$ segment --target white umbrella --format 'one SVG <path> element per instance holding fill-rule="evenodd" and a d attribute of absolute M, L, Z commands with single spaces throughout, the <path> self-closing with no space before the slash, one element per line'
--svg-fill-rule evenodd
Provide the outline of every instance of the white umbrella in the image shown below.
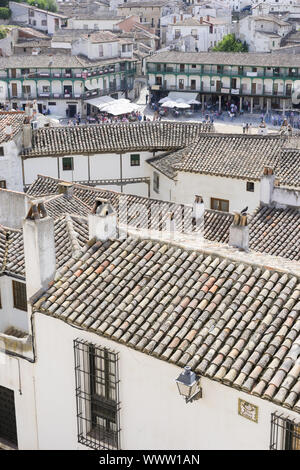
<path fill-rule="evenodd" d="M 111 103 L 107 103 L 106 105 L 101 108 L 101 111 L 107 112 L 109 114 L 116 115 L 120 115 L 130 113 L 139 109 L 138 105 L 134 104 L 130 102 L 126 99 L 119 99 Z"/>
<path fill-rule="evenodd" d="M 180 109 L 185 109 L 190 108 L 190 105 L 186 103 L 178 103 L 177 102 L 176 107 Z"/>
<path fill-rule="evenodd" d="M 162 107 L 166 107 L 171 108 L 177 107 L 178 103 L 177 103 L 173 101 L 170 100 L 165 102 L 162 105 Z"/>
<path fill-rule="evenodd" d="M 159 104 L 161 104 L 170 100 L 168 97 L 165 97 L 159 100 Z"/>

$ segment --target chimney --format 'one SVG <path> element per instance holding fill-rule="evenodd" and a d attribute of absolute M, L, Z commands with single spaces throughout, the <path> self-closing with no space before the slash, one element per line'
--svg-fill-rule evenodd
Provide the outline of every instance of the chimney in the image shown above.
<path fill-rule="evenodd" d="M 32 148 L 32 128 L 30 122 L 27 122 L 23 124 L 23 145 L 24 149 L 28 149 Z"/>
<path fill-rule="evenodd" d="M 193 219 L 193 223 L 194 225 L 203 222 L 204 212 L 205 209 L 203 200 L 202 196 L 196 195 L 195 198 L 193 205 L 193 216 L 192 214 Z"/>
<path fill-rule="evenodd" d="M 8 136 L 12 138 L 13 134 L 13 130 L 11 125 L 12 124 L 8 123 L 5 128 L 5 132 L 4 130 L 6 136 Z"/>
<path fill-rule="evenodd" d="M 183 21 L 183 13 L 181 13 L 180 16 L 180 21 Z"/>
<path fill-rule="evenodd" d="M 247 213 L 235 213 L 233 223 L 229 229 L 229 245 L 245 251 L 249 251 L 249 229 L 247 223 Z"/>
<path fill-rule="evenodd" d="M 61 182 L 59 183 L 58 184 L 58 194 L 63 194 L 68 198 L 72 198 L 73 194 L 73 184 L 68 182 Z"/>
<path fill-rule="evenodd" d="M 96 237 L 97 241 L 98 240 L 104 241 L 110 238 L 117 238 L 118 234 L 117 223 L 117 215 L 114 209 L 110 203 L 105 199 L 97 198 L 93 207 L 92 212 L 88 216 L 89 235 L 89 239 Z"/>
<path fill-rule="evenodd" d="M 210 15 L 207 15 L 207 20 L 209 23 L 210 19 Z"/>
<path fill-rule="evenodd" d="M 23 234 L 25 258 L 26 283 L 27 293 L 29 299 L 42 289 L 45 290 L 48 286 L 49 282 L 54 279 L 56 268 L 56 262 L 54 236 L 54 223 L 52 218 L 48 216 L 44 207 L 43 202 L 35 201 L 31 201 L 31 206 L 27 215 L 23 222 Z"/>
<path fill-rule="evenodd" d="M 173 19 L 173 24 L 176 24 L 176 16 L 174 16 Z"/>
<path fill-rule="evenodd" d="M 170 234 L 170 238 L 174 238 L 174 233 L 176 229 L 176 225 L 174 216 L 174 212 L 168 212 L 167 214 L 166 225 L 166 229 L 169 233 Z"/>
<path fill-rule="evenodd" d="M 18 192 L 4 189 L 0 189 L 0 224 L 6 227 L 17 229 L 22 229 L 22 222 L 28 211 L 28 202 L 29 198 L 23 193 Z"/>
<path fill-rule="evenodd" d="M 200 17 L 200 24 L 203 24 L 203 17 Z"/>
<path fill-rule="evenodd" d="M 264 167 L 263 172 L 263 174 L 260 181 L 260 203 L 263 205 L 271 205 L 273 198 L 274 185 L 275 181 L 275 176 L 272 168 L 270 167 Z"/>

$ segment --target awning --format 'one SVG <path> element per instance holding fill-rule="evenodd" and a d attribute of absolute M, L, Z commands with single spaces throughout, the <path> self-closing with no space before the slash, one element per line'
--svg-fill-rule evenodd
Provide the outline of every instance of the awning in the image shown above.
<path fill-rule="evenodd" d="M 130 102 L 126 99 L 118 99 L 120 100 L 116 100 L 112 103 L 109 103 L 102 107 L 102 111 L 104 111 L 108 113 L 116 116 L 119 115 L 130 113 L 139 109 L 139 106 L 136 105 Z"/>
<path fill-rule="evenodd" d="M 176 100 L 174 101 L 181 100 L 182 100 L 187 103 L 191 100 L 196 100 L 198 93 L 184 92 L 179 92 L 171 91 L 170 93 L 169 91 L 168 98 L 171 100 Z"/>
<path fill-rule="evenodd" d="M 85 100 L 85 103 L 87 103 L 91 105 L 96 107 L 101 110 L 103 107 L 110 103 L 112 103 L 117 100 L 109 96 L 103 96 L 101 97 L 93 98 Z"/>

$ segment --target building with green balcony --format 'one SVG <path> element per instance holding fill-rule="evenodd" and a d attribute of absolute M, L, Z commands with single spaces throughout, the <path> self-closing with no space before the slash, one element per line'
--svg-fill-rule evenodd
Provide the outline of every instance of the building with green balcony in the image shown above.
<path fill-rule="evenodd" d="M 156 54 L 148 58 L 146 67 L 148 84 L 153 94 L 159 97 L 166 96 L 170 91 L 187 92 L 197 93 L 203 109 L 206 105 L 216 105 L 219 110 L 226 109 L 226 105 L 233 102 L 240 108 L 250 112 L 278 110 L 284 112 L 290 109 L 299 108 L 300 97 L 300 56 L 294 55 L 274 53 L 228 53 L 224 52 L 194 53 L 169 51 Z"/>
<path fill-rule="evenodd" d="M 134 80 L 136 72 L 136 61 L 133 57 L 128 45 L 121 44 L 114 54 L 110 50 L 107 55 L 98 41 L 97 45 L 98 57 L 88 58 L 83 49 L 79 55 L 54 54 L 26 55 L 16 55 L 0 59 L 0 104 L 5 108 L 7 104 L 16 109 L 24 109 L 28 100 L 36 100 L 40 112 L 47 112 L 64 117 L 71 117 L 80 112 L 83 116 L 90 113 L 89 100 L 103 96 L 112 96 L 113 98 L 126 97 L 134 87 Z M 86 42 L 93 41 L 89 36 Z"/>

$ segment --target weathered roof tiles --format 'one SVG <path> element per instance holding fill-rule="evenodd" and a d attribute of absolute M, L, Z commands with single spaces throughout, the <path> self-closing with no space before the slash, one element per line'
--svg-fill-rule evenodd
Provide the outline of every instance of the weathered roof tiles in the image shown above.
<path fill-rule="evenodd" d="M 300 369 L 294 365 L 299 353 L 300 320 L 299 316 L 300 282 L 298 277 L 254 265 L 242 263 L 196 251 L 190 251 L 171 244 L 148 239 L 127 238 L 126 240 L 110 240 L 106 242 L 94 242 L 85 247 L 81 258 L 72 258 L 52 287 L 35 303 L 34 309 L 102 335 L 140 351 L 181 366 L 190 365 L 197 373 L 300 412 L 298 382 L 300 378 Z M 69 294 L 67 298 L 63 297 L 61 287 L 67 287 Z"/>

